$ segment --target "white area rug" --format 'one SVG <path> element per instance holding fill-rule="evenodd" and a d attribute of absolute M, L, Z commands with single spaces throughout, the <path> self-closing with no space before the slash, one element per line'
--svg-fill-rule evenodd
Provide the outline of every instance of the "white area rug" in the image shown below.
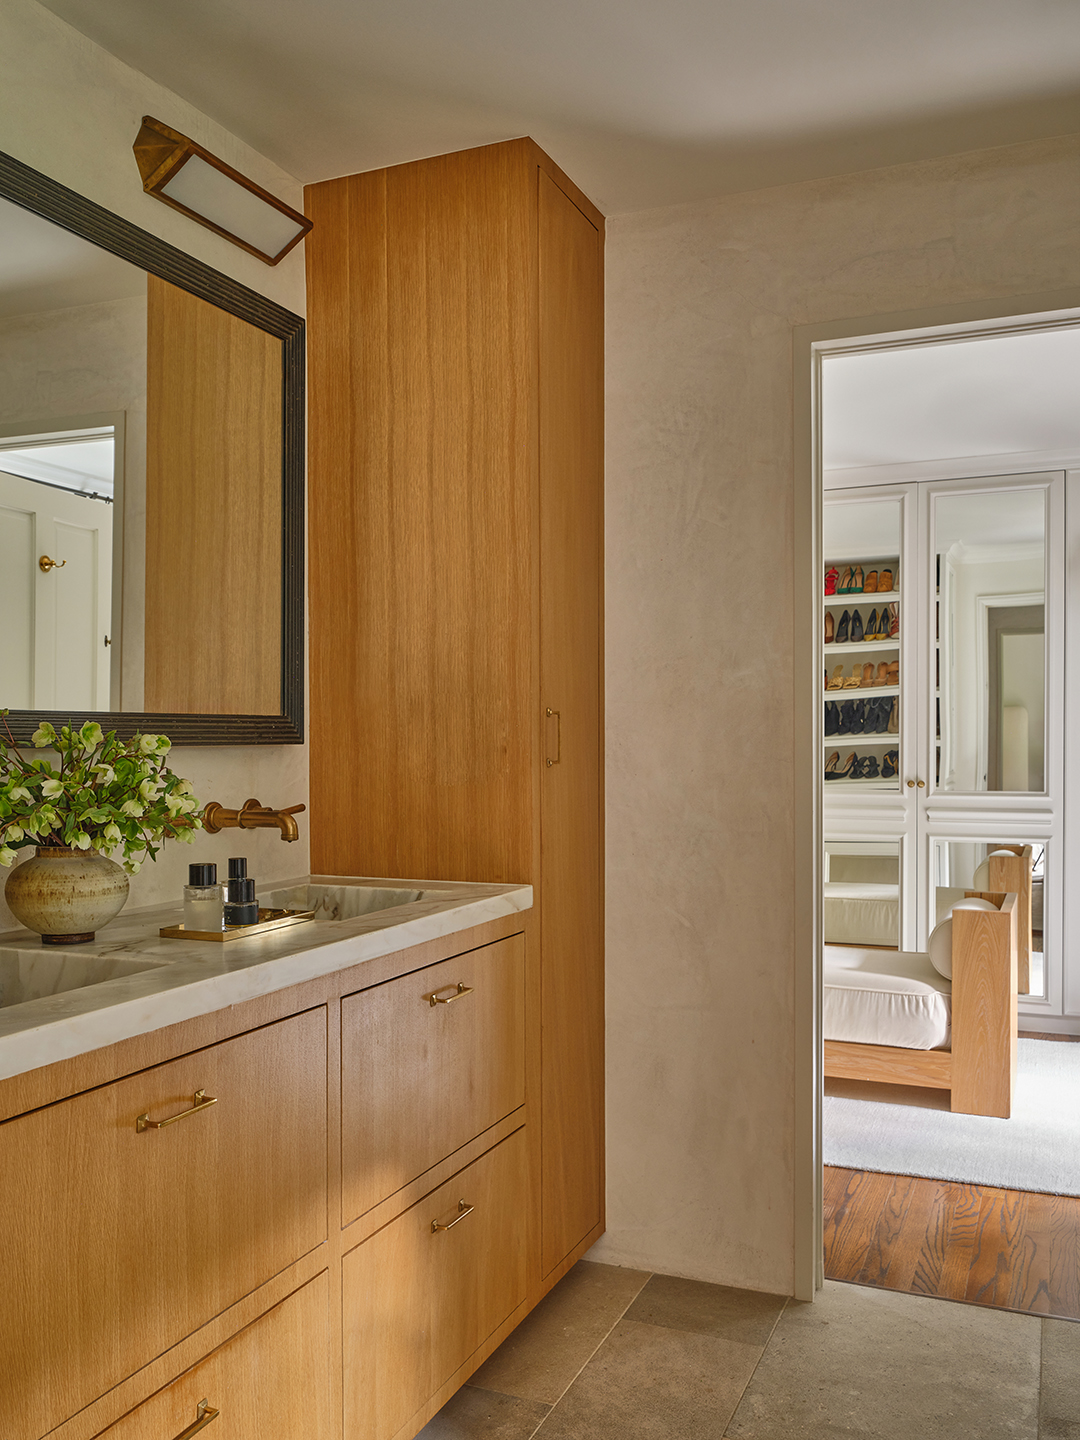
<path fill-rule="evenodd" d="M 1008 1188 L 1080 1196 L 1080 1044 L 1020 1039 L 1013 1116 L 1008 1120 L 964 1115 L 910 1105 L 826 1096 L 824 1104 L 824 1163 L 846 1168 L 912 1175 Z"/>

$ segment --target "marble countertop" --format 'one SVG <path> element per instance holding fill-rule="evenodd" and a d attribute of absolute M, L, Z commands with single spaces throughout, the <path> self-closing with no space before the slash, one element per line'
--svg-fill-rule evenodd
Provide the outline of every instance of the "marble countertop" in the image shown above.
<path fill-rule="evenodd" d="M 220 944 L 159 937 L 160 928 L 181 923 L 180 904 L 124 912 L 101 931 L 94 942 L 73 947 L 43 947 L 39 937 L 24 929 L 0 933 L 0 956 L 12 998 L 25 992 L 35 997 L 0 1005 L 0 1079 L 80 1054 L 531 908 L 532 886 L 389 879 L 308 876 L 258 887 L 262 903 L 287 904 L 282 892 L 312 884 L 328 886 L 348 897 L 357 888 L 421 892 L 421 897 L 347 918 L 329 918 L 350 905 L 325 904 L 312 922 Z M 43 963 L 61 972 L 65 962 L 113 978 L 35 996 Z"/>

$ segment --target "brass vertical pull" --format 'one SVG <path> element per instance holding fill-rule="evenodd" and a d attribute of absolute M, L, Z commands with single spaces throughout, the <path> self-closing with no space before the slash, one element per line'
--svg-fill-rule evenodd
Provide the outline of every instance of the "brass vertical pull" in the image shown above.
<path fill-rule="evenodd" d="M 220 1411 L 210 1406 L 208 1400 L 205 1398 L 198 1402 L 196 1420 L 176 1436 L 174 1440 L 189 1440 L 211 1422 L 218 1417 Z"/>
<path fill-rule="evenodd" d="M 202 1110 L 206 1109 L 217 1103 L 217 1098 L 207 1096 L 204 1090 L 197 1090 L 194 1095 L 192 1107 L 163 1120 L 153 1121 L 149 1119 L 149 1112 L 145 1112 L 137 1117 L 136 1124 L 137 1132 L 141 1133 L 147 1130 L 154 1130 L 163 1128 Z"/>
<path fill-rule="evenodd" d="M 458 1224 L 463 1219 L 476 1208 L 461 1198 L 458 1208 L 459 1212 L 455 1219 L 446 1224 L 442 1224 L 434 1218 L 431 1223 L 431 1234 L 448 1231 Z"/>
<path fill-rule="evenodd" d="M 548 707 L 546 710 L 546 717 L 549 719 L 554 718 L 556 725 L 556 752 L 554 760 L 550 756 L 546 758 L 546 766 L 550 767 L 560 763 L 561 759 L 561 713 Z"/>

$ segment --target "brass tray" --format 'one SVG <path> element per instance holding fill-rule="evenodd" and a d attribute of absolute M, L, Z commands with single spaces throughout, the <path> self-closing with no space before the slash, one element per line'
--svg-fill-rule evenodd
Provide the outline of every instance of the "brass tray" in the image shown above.
<path fill-rule="evenodd" d="M 161 928 L 158 934 L 163 938 L 171 938 L 208 941 L 222 943 L 312 921 L 315 917 L 315 911 L 297 911 L 286 909 L 259 908 L 259 922 L 240 926 L 230 926 L 221 931 L 187 931 L 183 924 Z"/>

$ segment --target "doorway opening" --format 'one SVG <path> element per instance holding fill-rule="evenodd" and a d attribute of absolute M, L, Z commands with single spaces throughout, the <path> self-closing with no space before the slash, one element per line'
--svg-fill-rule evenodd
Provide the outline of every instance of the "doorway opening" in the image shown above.
<path fill-rule="evenodd" d="M 1080 1166 L 1060 1161 L 1080 1151 L 1080 1036 L 1080 959 L 1066 943 L 1080 916 L 1067 887 L 1067 710 L 1076 667 L 1067 666 L 1066 617 L 1077 602 L 1066 559 L 1080 530 L 1080 325 L 1074 314 L 838 340 L 815 344 L 820 447 L 819 686 L 817 709 L 821 1027 L 823 1038 L 824 1273 L 833 1278 L 1077 1318 L 1077 1276 L 1050 1259 L 1052 1227 L 1080 1223 Z M 1026 1273 L 987 1272 L 982 1248 L 1001 1227 L 1025 1231 Z M 968 1247 L 968 1265 L 943 1257 L 951 1238 Z"/>

